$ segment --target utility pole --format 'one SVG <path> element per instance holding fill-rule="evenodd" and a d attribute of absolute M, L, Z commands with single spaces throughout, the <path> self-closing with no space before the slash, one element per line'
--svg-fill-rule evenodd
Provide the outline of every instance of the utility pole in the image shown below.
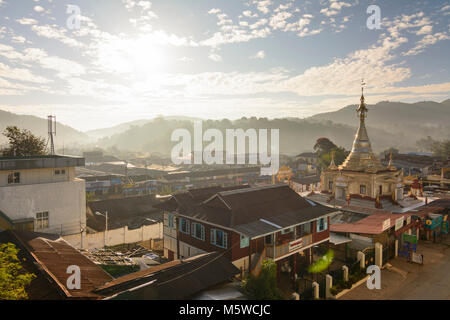
<path fill-rule="evenodd" d="M 50 143 L 50 153 L 51 155 L 55 155 L 54 136 L 56 136 L 56 116 L 50 115 L 48 117 L 48 140 Z"/>
<path fill-rule="evenodd" d="M 106 248 L 107 244 L 107 240 L 108 224 L 108 212 L 106 211 L 105 210 L 105 214 L 103 214 L 97 211 L 97 212 L 94 213 L 97 215 L 99 215 L 105 217 L 105 224 L 104 241 L 104 245 Z"/>

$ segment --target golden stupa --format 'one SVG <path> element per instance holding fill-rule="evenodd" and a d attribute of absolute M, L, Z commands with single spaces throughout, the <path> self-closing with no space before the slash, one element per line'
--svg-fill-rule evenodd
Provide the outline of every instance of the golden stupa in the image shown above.
<path fill-rule="evenodd" d="M 368 109 L 365 103 L 364 92 L 364 83 L 362 83 L 362 92 L 359 106 L 356 110 L 360 120 L 351 151 L 345 160 L 341 165 L 336 166 L 334 160 L 334 154 L 329 167 L 322 171 L 321 178 L 321 184 L 322 192 L 332 194 L 338 199 L 346 199 L 346 197 L 358 197 L 375 201 L 384 197 L 389 197 L 395 200 L 402 200 L 403 192 L 403 188 L 401 170 L 397 170 L 390 161 L 388 166 L 383 165 L 373 152 L 365 124 L 365 120 L 367 116 Z"/>

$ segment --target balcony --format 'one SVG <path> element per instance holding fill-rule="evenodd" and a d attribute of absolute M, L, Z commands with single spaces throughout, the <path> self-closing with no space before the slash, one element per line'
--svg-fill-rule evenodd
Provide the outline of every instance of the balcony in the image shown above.
<path fill-rule="evenodd" d="M 266 256 L 272 259 L 276 259 L 294 252 L 301 248 L 309 246 L 313 241 L 313 237 L 312 233 L 285 243 L 273 246 L 274 245 L 266 244 Z"/>

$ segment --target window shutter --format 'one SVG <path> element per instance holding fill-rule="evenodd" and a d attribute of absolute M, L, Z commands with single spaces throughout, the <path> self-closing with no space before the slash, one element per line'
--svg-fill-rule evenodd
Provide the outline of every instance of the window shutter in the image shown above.
<path fill-rule="evenodd" d="M 327 230 L 327 222 L 328 218 L 324 218 L 324 230 Z"/>
<path fill-rule="evenodd" d="M 223 246 L 224 245 L 223 247 L 226 249 L 227 249 L 228 239 L 228 234 L 224 232 L 223 235 L 224 242 Z"/>
<path fill-rule="evenodd" d="M 179 218 L 179 231 L 182 231 L 182 226 L 183 218 Z"/>
<path fill-rule="evenodd" d="M 320 232 L 320 219 L 319 219 L 317 220 L 316 221 L 316 232 Z"/>
<path fill-rule="evenodd" d="M 215 244 L 215 229 L 211 229 L 210 232 L 211 237 L 210 238 L 210 242 L 211 244 Z"/>

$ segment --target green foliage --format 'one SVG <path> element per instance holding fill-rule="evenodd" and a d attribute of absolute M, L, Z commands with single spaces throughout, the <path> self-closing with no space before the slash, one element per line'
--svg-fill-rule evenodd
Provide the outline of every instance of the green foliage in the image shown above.
<path fill-rule="evenodd" d="M 325 255 L 316 262 L 313 264 L 308 268 L 308 272 L 312 273 L 316 273 L 321 272 L 328 268 L 331 263 L 333 260 L 334 256 L 334 252 L 333 250 L 329 250 Z"/>
<path fill-rule="evenodd" d="M 327 138 L 324 137 L 317 139 L 315 146 L 314 144 L 314 149 L 318 154 L 320 156 L 324 154 L 330 153 L 333 150 L 337 148 L 337 146 L 330 140 Z"/>
<path fill-rule="evenodd" d="M 258 277 L 251 275 L 246 279 L 242 283 L 243 288 L 248 295 L 254 299 L 259 300 L 275 300 L 284 299 L 284 298 L 280 290 L 278 289 L 276 275 L 276 263 L 272 260 L 265 260 L 262 264 L 260 275 Z"/>
<path fill-rule="evenodd" d="M 12 300 L 27 299 L 28 297 L 25 289 L 36 276 L 33 274 L 27 273 L 23 268 L 17 255 L 19 251 L 14 244 L 10 243 L 0 244 L 0 300 Z"/>
<path fill-rule="evenodd" d="M 319 158 L 319 166 L 323 168 L 325 168 L 329 166 L 331 162 L 332 156 L 333 151 L 334 153 L 334 161 L 337 166 L 343 163 L 347 155 L 347 153 L 345 149 L 341 147 L 337 147 L 333 149 L 330 152 L 322 154 Z"/>
<path fill-rule="evenodd" d="M 30 156 L 41 155 L 45 154 L 45 139 L 33 135 L 30 131 L 26 129 L 22 130 L 15 126 L 8 126 L 5 130 L 3 134 L 9 139 L 9 147 L 3 151 L 3 156 Z"/>

